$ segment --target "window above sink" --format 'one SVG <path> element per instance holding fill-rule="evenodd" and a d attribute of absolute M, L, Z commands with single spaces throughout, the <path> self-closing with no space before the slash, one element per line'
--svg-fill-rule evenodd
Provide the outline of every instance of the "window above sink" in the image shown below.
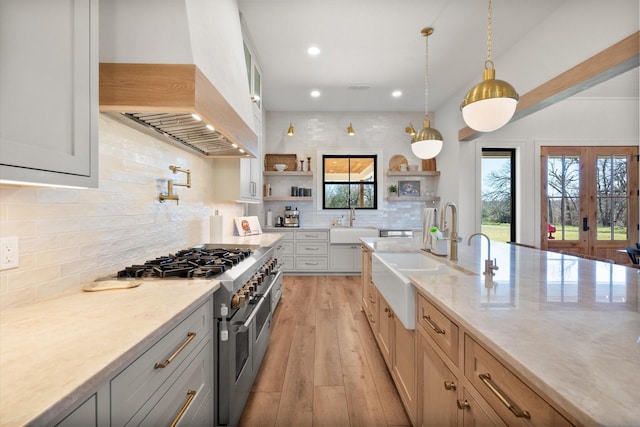
<path fill-rule="evenodd" d="M 377 165 L 378 155 L 345 155 L 323 154 L 322 159 L 322 190 L 323 194 L 322 209 L 346 209 L 350 208 L 363 209 L 377 209 L 377 190 L 378 182 Z"/>

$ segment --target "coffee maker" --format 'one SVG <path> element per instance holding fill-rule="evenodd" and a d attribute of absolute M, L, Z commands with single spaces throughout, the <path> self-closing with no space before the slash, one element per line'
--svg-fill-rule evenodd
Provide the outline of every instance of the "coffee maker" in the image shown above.
<path fill-rule="evenodd" d="M 283 227 L 300 227 L 300 219 L 299 212 L 296 207 L 293 211 L 290 206 L 285 206 L 284 215 L 284 222 Z"/>

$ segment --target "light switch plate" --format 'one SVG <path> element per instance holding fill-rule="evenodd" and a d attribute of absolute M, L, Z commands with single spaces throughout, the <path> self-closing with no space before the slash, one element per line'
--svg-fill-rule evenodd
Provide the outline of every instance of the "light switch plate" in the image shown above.
<path fill-rule="evenodd" d="M 18 237 L 5 237 L 0 239 L 0 270 L 4 270 L 19 267 L 19 252 Z"/>

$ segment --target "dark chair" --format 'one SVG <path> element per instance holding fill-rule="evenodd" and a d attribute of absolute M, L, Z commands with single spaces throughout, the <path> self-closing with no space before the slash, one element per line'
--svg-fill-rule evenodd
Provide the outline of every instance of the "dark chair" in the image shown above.
<path fill-rule="evenodd" d="M 640 264 L 640 249 L 635 248 L 628 246 L 625 248 L 630 259 L 632 264 L 636 265 Z"/>
<path fill-rule="evenodd" d="M 640 242 L 639 242 L 635 244 L 637 249 L 640 249 Z"/>

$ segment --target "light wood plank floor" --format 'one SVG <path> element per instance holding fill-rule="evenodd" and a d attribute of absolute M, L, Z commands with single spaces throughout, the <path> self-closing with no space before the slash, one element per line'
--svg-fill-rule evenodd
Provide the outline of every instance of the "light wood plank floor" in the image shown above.
<path fill-rule="evenodd" d="M 360 308 L 360 276 L 285 276 L 283 297 L 274 315 L 270 343 L 259 373 L 239 424 L 248 427 L 265 426 L 406 426 L 410 423 L 365 317 Z"/>

